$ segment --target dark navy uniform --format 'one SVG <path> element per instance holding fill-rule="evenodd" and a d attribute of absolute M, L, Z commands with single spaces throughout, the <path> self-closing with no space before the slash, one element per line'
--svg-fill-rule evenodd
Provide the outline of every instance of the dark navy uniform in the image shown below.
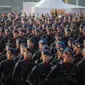
<path fill-rule="evenodd" d="M 8 85 L 12 84 L 12 81 L 9 79 L 11 79 L 11 75 L 13 70 L 14 65 L 14 61 L 12 60 L 7 60 L 9 59 L 2 61 L 0 64 L 0 76 L 2 80 L 1 80 L 4 85 Z"/>
<path fill-rule="evenodd" d="M 27 77 L 31 71 L 31 70 L 33 66 L 32 60 L 20 60 L 15 66 L 12 76 L 13 80 L 18 84 L 16 85 L 20 85 L 25 83 Z"/>
<path fill-rule="evenodd" d="M 78 71 L 75 72 L 76 76 L 75 74 L 77 81 L 77 85 L 85 85 L 85 59 L 84 58 L 78 63 L 77 63 L 76 67 L 77 66 L 76 70 Z"/>
<path fill-rule="evenodd" d="M 5 42 L 4 37 L 1 37 L 0 40 L 0 53 L 2 53 L 4 51 L 5 47 Z"/>
<path fill-rule="evenodd" d="M 68 82 L 67 79 L 65 79 L 68 74 L 72 69 L 73 68 L 73 64 L 71 63 L 61 63 L 63 64 L 59 64 L 55 66 L 54 67 L 47 77 L 48 83 L 48 85 L 52 84 L 50 85 L 57 85 L 55 84 L 62 85 L 66 85 Z M 68 84 L 68 85 L 69 85 L 70 84 Z"/>
<path fill-rule="evenodd" d="M 63 53 L 64 53 L 64 57 L 63 62 L 61 62 L 53 67 L 53 68 L 48 75 L 46 79 L 48 84 L 49 85 L 49 84 L 54 85 L 58 84 L 59 85 L 70 85 L 71 84 L 72 85 L 73 81 L 72 83 L 70 80 L 69 81 L 67 77 L 69 73 L 73 68 L 74 66 L 72 62 L 72 56 L 73 54 L 71 49 L 67 48 L 66 48 Z M 70 61 L 68 61 L 69 58 Z"/>
<path fill-rule="evenodd" d="M 32 70 L 32 72 L 30 73 L 28 81 L 34 85 L 42 85 L 44 82 L 45 77 L 47 76 L 51 69 L 50 58 L 50 52 L 47 50 L 43 50 L 42 53 L 42 63 L 39 64 L 35 66 L 34 67 Z"/>
<path fill-rule="evenodd" d="M 76 51 L 78 52 L 78 53 L 75 54 L 74 57 L 73 63 L 75 64 L 79 62 L 79 60 L 80 62 L 83 57 L 82 53 L 80 52 L 81 51 L 81 47 L 81 45 L 78 41 L 78 44 L 77 42 L 75 46 L 78 48 L 75 50 L 79 49 L 77 50 L 80 50 L 80 51 Z"/>
<path fill-rule="evenodd" d="M 73 64 L 74 63 L 75 64 L 82 60 L 83 57 L 82 54 L 78 54 L 74 56 Z"/>
<path fill-rule="evenodd" d="M 41 64 L 37 65 L 33 68 L 31 73 L 29 77 L 30 77 L 30 82 L 34 85 L 42 85 L 43 82 L 46 76 L 47 76 L 51 69 L 51 65 L 48 63 L 49 64 L 39 63 Z"/>

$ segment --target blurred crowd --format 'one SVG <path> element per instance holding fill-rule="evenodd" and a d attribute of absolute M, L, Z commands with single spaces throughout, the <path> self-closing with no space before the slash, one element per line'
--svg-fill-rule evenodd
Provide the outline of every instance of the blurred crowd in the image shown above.
<path fill-rule="evenodd" d="M 27 16 L 25 13 L 23 17 L 21 13 L 3 13 L 1 14 L 0 15 L 0 85 L 85 85 L 85 15 L 83 14 L 71 14 L 63 13 L 59 16 L 58 17 L 57 13 L 48 14 L 44 14 L 37 16 L 34 15 L 34 14 Z"/>

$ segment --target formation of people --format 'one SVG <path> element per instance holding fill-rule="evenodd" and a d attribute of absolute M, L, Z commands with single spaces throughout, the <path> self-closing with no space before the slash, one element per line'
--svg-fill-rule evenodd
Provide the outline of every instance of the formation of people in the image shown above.
<path fill-rule="evenodd" d="M 58 17 L 57 14 L 50 14 L 52 15 L 47 14 L 43 14 L 39 16 L 36 17 L 35 15 L 23 16 L 19 13 L 3 13 L 1 14 L 0 15 L 0 85 L 85 85 L 85 15 L 83 14 L 65 14 L 65 13 Z"/>

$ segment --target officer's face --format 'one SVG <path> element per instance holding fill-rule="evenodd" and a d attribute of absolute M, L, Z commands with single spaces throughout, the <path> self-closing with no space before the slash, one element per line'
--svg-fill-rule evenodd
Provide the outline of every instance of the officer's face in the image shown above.
<path fill-rule="evenodd" d="M 42 57 L 43 61 L 43 63 L 47 63 L 51 60 L 50 59 L 48 55 L 43 55 L 43 59 Z"/>
<path fill-rule="evenodd" d="M 20 48 L 20 45 L 18 41 L 16 39 L 16 47 L 19 48 Z"/>
<path fill-rule="evenodd" d="M 72 62 L 72 58 L 73 60 L 71 53 L 67 52 L 65 52 L 64 55 L 64 62 Z"/>
<path fill-rule="evenodd" d="M 47 33 L 48 35 L 52 34 L 52 31 L 48 30 L 47 29 Z"/>
<path fill-rule="evenodd" d="M 39 32 L 35 31 L 35 36 L 39 36 L 41 34 Z"/>
<path fill-rule="evenodd" d="M 85 59 L 85 49 L 83 49 L 82 54 Z"/>
<path fill-rule="evenodd" d="M 60 33 L 61 31 L 61 29 L 59 28 L 57 28 L 57 33 Z"/>
<path fill-rule="evenodd" d="M 18 38 L 19 34 L 17 33 L 13 33 L 13 37 L 16 38 Z"/>
<path fill-rule="evenodd" d="M 79 30 L 81 34 L 82 32 L 82 28 L 80 26 Z"/>
<path fill-rule="evenodd" d="M 32 53 L 24 51 L 24 56 L 25 60 L 26 58 L 30 59 L 32 57 Z"/>
<path fill-rule="evenodd" d="M 56 48 L 60 48 L 62 45 L 57 43 L 56 44 Z M 58 40 L 58 42 L 59 42 L 59 41 Z"/>
<path fill-rule="evenodd" d="M 41 43 L 39 43 L 39 49 L 42 50 L 43 44 Z"/>
<path fill-rule="evenodd" d="M 32 47 L 33 48 L 34 47 L 34 43 L 30 42 L 32 41 L 27 40 L 27 43 L 28 47 Z"/>
<path fill-rule="evenodd" d="M 68 36 L 69 34 L 69 32 L 67 31 L 65 31 L 65 36 Z"/>
<path fill-rule="evenodd" d="M 77 48 L 74 44 L 73 49 L 75 53 L 77 49 Z"/>
<path fill-rule="evenodd" d="M 6 51 L 8 51 L 9 47 L 7 45 L 6 47 Z"/>
<path fill-rule="evenodd" d="M 8 59 L 12 59 L 13 54 L 9 51 L 8 50 L 6 54 Z"/>
<path fill-rule="evenodd" d="M 68 46 L 71 47 L 72 45 L 71 41 L 68 41 Z"/>
<path fill-rule="evenodd" d="M 5 31 L 5 35 L 8 36 L 9 34 L 10 33 Z"/>
<path fill-rule="evenodd" d="M 83 30 L 83 34 L 85 37 L 85 30 Z"/>
<path fill-rule="evenodd" d="M 83 42 L 83 46 L 85 47 L 85 39 Z"/>
<path fill-rule="evenodd" d="M 33 34 L 35 34 L 35 30 L 33 28 L 32 33 Z"/>
<path fill-rule="evenodd" d="M 63 53 L 64 52 L 59 50 L 58 52 L 57 52 L 59 60 L 61 58 L 62 58 Z"/>
<path fill-rule="evenodd" d="M 24 32 L 19 32 L 19 36 L 22 37 L 24 36 Z"/>
<path fill-rule="evenodd" d="M 78 51 L 80 54 L 81 50 L 81 47 L 77 47 L 76 51 L 77 49 L 77 53 Z"/>

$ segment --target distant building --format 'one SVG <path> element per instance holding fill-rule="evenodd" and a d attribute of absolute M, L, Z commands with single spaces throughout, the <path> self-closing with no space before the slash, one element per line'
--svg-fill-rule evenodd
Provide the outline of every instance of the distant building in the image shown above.
<path fill-rule="evenodd" d="M 12 6 L 12 10 L 15 11 L 21 11 L 23 6 L 22 7 L 22 2 L 37 2 L 41 0 L 0 0 L 0 5 L 7 6 Z M 85 0 L 79 0 L 79 5 L 85 6 Z M 68 0 L 68 3 L 75 4 L 76 4 L 76 0 Z M 63 0 L 64 2 L 66 1 L 64 0 Z"/>
<path fill-rule="evenodd" d="M 85 6 L 85 0 L 78 0 L 79 4 L 79 5 L 84 6 Z M 68 0 L 66 1 L 68 1 L 68 3 L 72 4 L 76 4 L 76 0 Z M 63 0 L 65 3 L 66 0 L 65 0 Z"/>

